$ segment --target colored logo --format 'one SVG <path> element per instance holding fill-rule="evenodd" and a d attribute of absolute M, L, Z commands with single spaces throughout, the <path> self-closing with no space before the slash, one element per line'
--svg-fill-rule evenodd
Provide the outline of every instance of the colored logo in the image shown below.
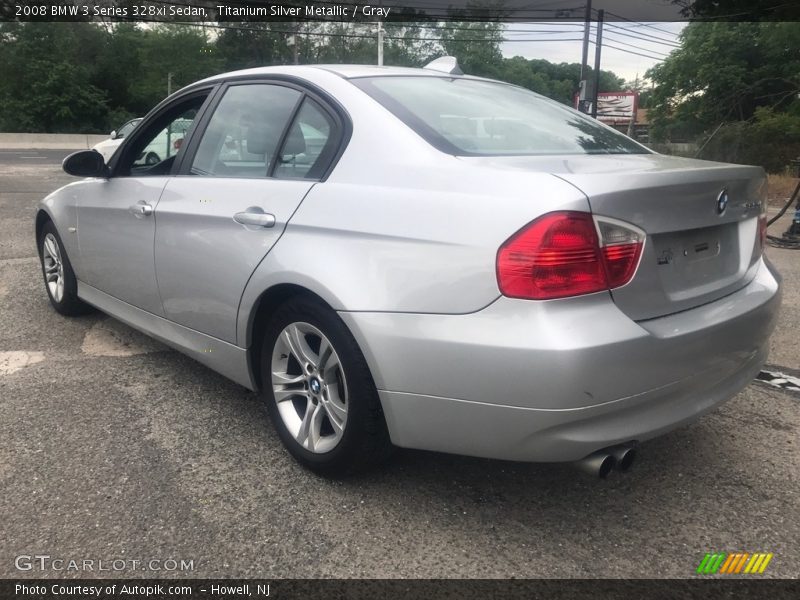
<path fill-rule="evenodd" d="M 726 190 L 722 190 L 719 195 L 717 199 L 716 208 L 718 215 L 722 215 L 725 211 L 729 202 L 729 198 L 728 194 Z"/>
<path fill-rule="evenodd" d="M 696 573 L 701 574 L 763 574 L 773 557 L 773 553 L 751 553 L 742 552 L 740 553 L 706 553 L 700 564 L 697 568 Z"/>

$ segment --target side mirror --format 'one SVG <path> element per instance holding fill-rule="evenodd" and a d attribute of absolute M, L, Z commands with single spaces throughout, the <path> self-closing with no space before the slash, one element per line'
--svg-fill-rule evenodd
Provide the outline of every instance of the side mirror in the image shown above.
<path fill-rule="evenodd" d="M 67 174 L 80 177 L 108 177 L 109 171 L 101 154 L 95 150 L 83 150 L 71 154 L 65 158 L 62 164 L 62 168 Z"/>
<path fill-rule="evenodd" d="M 116 130 L 112 130 L 109 135 L 110 139 L 113 139 L 111 140 L 117 139 L 118 135 Z"/>

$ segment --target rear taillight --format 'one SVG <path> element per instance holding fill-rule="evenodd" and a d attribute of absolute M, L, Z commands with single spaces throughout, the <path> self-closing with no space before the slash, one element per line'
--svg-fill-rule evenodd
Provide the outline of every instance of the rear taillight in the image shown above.
<path fill-rule="evenodd" d="M 496 268 L 499 288 L 503 294 L 510 297 L 542 300 L 581 295 L 616 288 L 629 282 L 637 268 L 644 240 L 644 232 L 615 220 L 591 216 L 587 212 L 563 212 L 549 213 L 533 221 L 506 241 L 498 251 Z"/>
<path fill-rule="evenodd" d="M 639 262 L 645 237 L 644 232 L 618 221 L 596 216 L 596 220 L 604 263 L 608 280 L 608 287 L 611 289 L 620 287 L 628 283 L 633 277 Z"/>
<path fill-rule="evenodd" d="M 762 255 L 766 245 L 768 233 L 767 201 L 768 195 L 768 182 L 766 177 L 764 177 L 758 190 L 758 197 L 760 212 L 758 222 L 758 232 L 759 256 Z"/>
<path fill-rule="evenodd" d="M 768 225 L 767 217 L 766 213 L 759 215 L 758 224 L 758 234 L 759 248 L 762 254 L 766 245 Z"/>

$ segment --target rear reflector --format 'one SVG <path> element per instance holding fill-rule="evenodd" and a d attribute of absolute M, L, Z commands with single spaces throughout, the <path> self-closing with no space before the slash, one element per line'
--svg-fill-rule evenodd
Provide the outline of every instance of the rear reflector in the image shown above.
<path fill-rule="evenodd" d="M 499 248 L 496 265 L 498 282 L 501 293 L 510 297 L 543 300 L 581 295 L 607 290 L 624 285 L 632 279 L 638 265 L 644 240 L 644 232 L 612 219 L 594 218 L 588 213 L 564 211 L 546 214 L 532 222 L 511 237 Z"/>

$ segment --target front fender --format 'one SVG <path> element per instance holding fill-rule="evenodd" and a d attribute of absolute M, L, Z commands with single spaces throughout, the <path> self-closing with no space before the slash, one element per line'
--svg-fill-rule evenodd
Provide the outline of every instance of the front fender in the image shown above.
<path fill-rule="evenodd" d="M 78 201 L 77 189 L 81 182 L 75 182 L 58 189 L 37 203 L 35 211 L 35 231 L 37 236 L 43 221 L 47 219 L 53 222 L 60 236 L 71 265 L 78 279 L 82 279 L 82 269 L 77 231 L 78 223 L 77 205 Z M 37 241 L 37 253 L 38 251 L 38 238 Z"/>

